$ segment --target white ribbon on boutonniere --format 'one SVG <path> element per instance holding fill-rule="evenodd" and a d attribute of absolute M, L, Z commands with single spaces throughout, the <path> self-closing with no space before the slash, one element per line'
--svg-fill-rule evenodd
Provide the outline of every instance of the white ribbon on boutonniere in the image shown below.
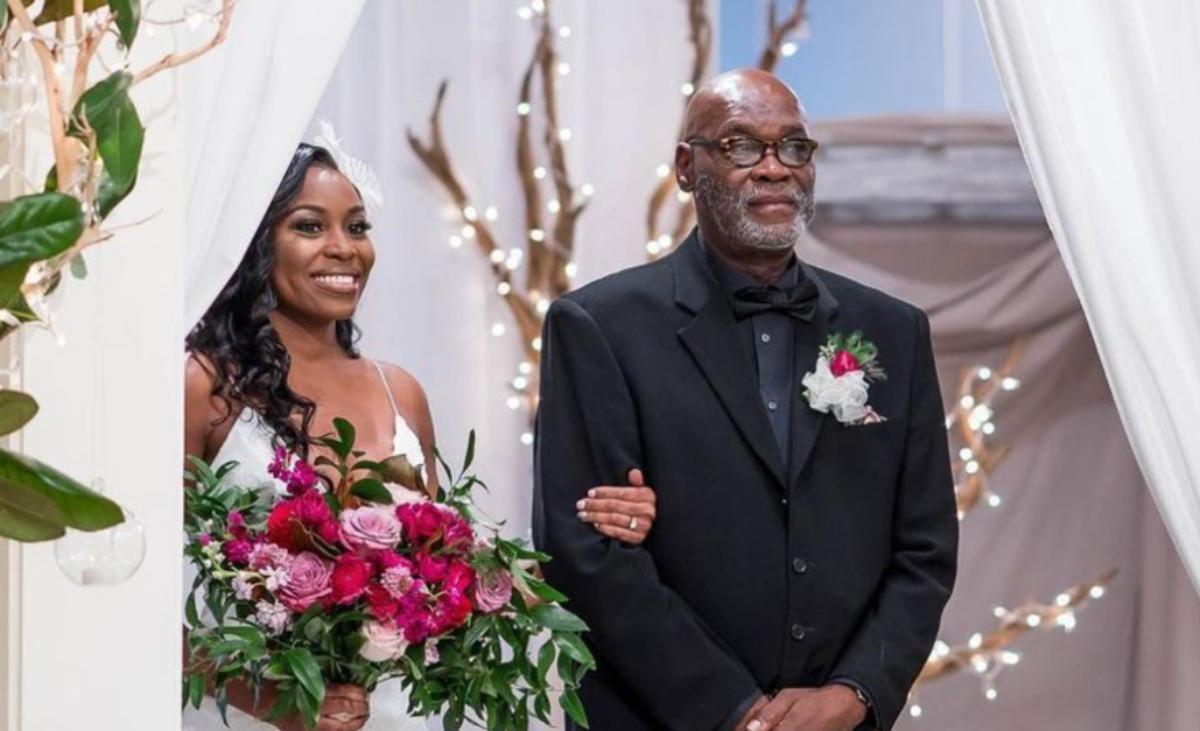
<path fill-rule="evenodd" d="M 872 383 L 886 380 L 886 374 L 877 362 L 877 347 L 857 331 L 848 336 L 838 333 L 831 334 L 820 350 L 814 372 L 806 373 L 802 381 L 805 396 L 811 408 L 822 413 L 832 413 L 839 423 L 849 427 L 886 421 L 886 417 L 879 414 L 868 404 L 869 388 Z"/>

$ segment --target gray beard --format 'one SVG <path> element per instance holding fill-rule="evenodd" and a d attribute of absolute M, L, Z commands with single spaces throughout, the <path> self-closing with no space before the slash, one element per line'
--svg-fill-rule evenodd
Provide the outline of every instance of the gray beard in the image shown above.
<path fill-rule="evenodd" d="M 697 205 L 708 212 L 722 238 L 752 250 L 768 252 L 776 252 L 793 249 L 804 237 L 815 214 L 815 204 L 813 196 L 808 192 L 798 190 L 792 196 L 797 206 L 797 212 L 790 224 L 764 225 L 754 222 L 749 215 L 749 200 L 764 191 L 750 187 L 735 191 L 721 186 L 711 175 L 699 175 L 694 192 Z"/>

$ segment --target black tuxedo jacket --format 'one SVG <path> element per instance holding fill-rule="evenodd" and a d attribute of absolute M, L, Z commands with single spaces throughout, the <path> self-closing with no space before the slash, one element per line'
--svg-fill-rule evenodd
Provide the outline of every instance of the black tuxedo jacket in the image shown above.
<path fill-rule="evenodd" d="M 543 337 L 540 405 L 536 433 L 533 527 L 536 544 L 554 558 L 544 569 L 550 582 L 572 598 L 568 606 L 588 622 L 599 669 L 585 680 L 581 694 L 594 731 L 712 731 L 755 690 L 820 686 L 833 677 L 851 678 L 870 692 L 881 728 L 889 729 L 904 706 L 907 692 L 930 652 L 955 577 L 958 530 L 944 419 L 926 316 L 918 309 L 840 276 L 802 264 L 821 292 L 813 323 L 796 323 L 796 379 L 815 368 L 819 348 L 830 333 L 860 331 L 877 345 L 887 380 L 870 386 L 870 402 L 886 422 L 849 427 L 809 408 L 798 382 L 794 388 L 791 472 L 786 471 L 758 393 L 752 355 L 736 329 L 729 301 L 708 269 L 695 232 L 676 252 L 660 261 L 612 275 L 557 299 L 548 311 Z M 625 484 L 627 469 L 641 467 L 658 496 L 658 518 L 645 545 L 636 548 L 604 537 L 577 518 L 575 504 L 592 485 Z"/>

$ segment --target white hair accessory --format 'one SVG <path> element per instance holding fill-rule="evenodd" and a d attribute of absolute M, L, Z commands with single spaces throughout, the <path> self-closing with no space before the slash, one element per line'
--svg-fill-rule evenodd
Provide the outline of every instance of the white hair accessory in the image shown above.
<path fill-rule="evenodd" d="M 359 191 L 368 209 L 375 211 L 382 207 L 384 200 L 382 191 L 377 174 L 368 164 L 348 153 L 337 135 L 331 122 L 325 119 L 317 119 L 318 134 L 313 138 L 312 144 L 325 148 L 333 158 L 339 169 Z"/>

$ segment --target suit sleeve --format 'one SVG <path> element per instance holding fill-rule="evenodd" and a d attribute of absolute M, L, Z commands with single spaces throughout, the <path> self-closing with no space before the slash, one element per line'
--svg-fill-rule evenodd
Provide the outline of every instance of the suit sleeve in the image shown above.
<path fill-rule="evenodd" d="M 958 524 L 943 408 L 934 362 L 927 316 L 919 312 L 909 408 L 909 418 L 903 467 L 895 500 L 893 526 L 893 556 L 865 619 L 849 642 L 831 676 L 853 679 L 868 691 L 880 729 L 891 729 L 906 703 L 909 689 L 927 660 L 937 636 L 942 611 L 950 595 L 956 575 Z"/>
<path fill-rule="evenodd" d="M 570 597 L 569 607 L 590 624 L 589 644 L 671 731 L 710 731 L 758 687 L 753 677 L 705 626 L 687 604 L 661 582 L 649 551 L 604 537 L 577 517 L 576 503 L 594 485 L 626 485 L 626 471 L 642 464 L 637 413 L 620 367 L 596 322 L 577 302 L 562 297 L 548 310 L 543 336 L 541 387 L 535 454 L 534 536 L 539 548 L 554 557 L 543 569 L 551 583 Z"/>

